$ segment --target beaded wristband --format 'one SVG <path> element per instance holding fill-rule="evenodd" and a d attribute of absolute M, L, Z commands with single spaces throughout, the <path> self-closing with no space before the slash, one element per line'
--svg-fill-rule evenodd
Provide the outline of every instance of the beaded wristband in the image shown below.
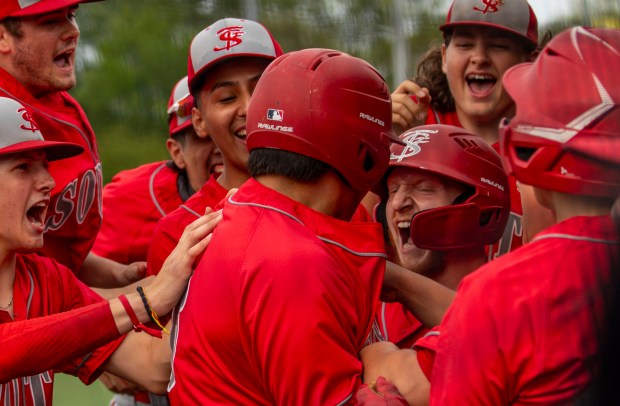
<path fill-rule="evenodd" d="M 160 338 L 162 337 L 161 331 L 144 326 L 139 320 L 125 295 L 120 295 L 118 298 L 123 306 L 131 321 L 133 325 L 133 330 L 137 332 L 143 331 L 152 336 Z"/>
<path fill-rule="evenodd" d="M 160 323 L 159 317 L 155 311 L 152 307 L 144 288 L 140 286 L 137 286 L 137 290 L 141 298 L 147 312 L 151 320 L 156 324 L 166 333 L 170 336 L 170 332 Z"/>

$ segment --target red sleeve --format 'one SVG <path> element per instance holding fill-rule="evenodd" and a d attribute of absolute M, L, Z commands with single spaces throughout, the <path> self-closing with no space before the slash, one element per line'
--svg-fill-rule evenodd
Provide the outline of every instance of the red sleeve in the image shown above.
<path fill-rule="evenodd" d="M 69 360 L 77 358 L 88 352 L 120 337 L 109 306 L 106 301 L 96 304 L 66 312 L 24 321 L 0 324 L 0 347 L 4 349 L 0 358 L 0 384 L 17 377 L 34 375 L 52 369 L 56 368 Z M 89 379 L 89 374 L 78 370 L 78 376 L 87 384 L 96 378 Z M 118 344 L 109 346 L 115 349 Z"/>
<path fill-rule="evenodd" d="M 430 383 L 437 350 L 438 341 L 440 336 L 439 333 L 439 327 L 435 327 L 425 335 L 416 341 L 413 348 L 416 352 L 419 366 Z"/>

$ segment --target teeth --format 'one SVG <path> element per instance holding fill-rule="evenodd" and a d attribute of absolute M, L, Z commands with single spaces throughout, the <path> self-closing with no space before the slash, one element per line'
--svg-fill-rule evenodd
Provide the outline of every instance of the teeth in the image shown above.
<path fill-rule="evenodd" d="M 398 222 L 397 225 L 398 228 L 408 228 L 410 227 L 410 223 L 408 222 Z"/>
<path fill-rule="evenodd" d="M 246 137 L 247 133 L 246 130 L 242 130 L 235 133 L 238 137 Z"/>
<path fill-rule="evenodd" d="M 470 80 L 492 80 L 496 79 L 494 77 L 490 75 L 476 74 L 471 74 L 473 75 L 468 75 L 467 79 Z"/>

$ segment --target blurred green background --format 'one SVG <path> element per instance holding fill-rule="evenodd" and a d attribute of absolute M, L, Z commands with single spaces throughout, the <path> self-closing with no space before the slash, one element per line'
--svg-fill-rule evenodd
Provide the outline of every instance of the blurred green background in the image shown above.
<path fill-rule="evenodd" d="M 82 33 L 78 53 L 78 85 L 71 92 L 84 108 L 97 135 L 105 183 L 118 171 L 135 167 L 141 164 L 168 158 L 164 144 L 167 136 L 166 105 L 172 86 L 186 73 L 189 42 L 200 30 L 222 17 L 241 17 L 259 21 L 268 27 L 285 51 L 311 47 L 338 48 L 369 61 L 383 74 L 392 90 L 404 79 L 414 74 L 416 61 L 431 43 L 442 39 L 438 29 L 450 4 L 449 0 L 224 0 L 108 0 L 81 6 L 77 18 Z M 620 28 L 620 3 L 616 0 L 531 0 L 532 7 L 539 17 L 541 36 L 547 29 L 555 34 L 564 28 L 577 24 L 604 27 Z M 106 406 L 112 396 L 98 381 L 87 388 L 74 377 L 57 375 L 54 404 L 61 406 Z"/>

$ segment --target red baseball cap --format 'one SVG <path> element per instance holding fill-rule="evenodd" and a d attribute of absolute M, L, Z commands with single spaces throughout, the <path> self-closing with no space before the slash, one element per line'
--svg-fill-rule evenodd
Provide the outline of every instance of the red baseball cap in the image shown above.
<path fill-rule="evenodd" d="M 445 24 L 442 25 L 438 28 L 442 31 L 461 25 L 479 25 L 506 31 L 517 35 L 538 46 L 538 25 L 536 15 L 527 0 L 513 0 L 493 1 L 471 0 L 454 0 L 448 12 Z"/>
<path fill-rule="evenodd" d="M 191 93 L 195 95 L 197 78 L 216 65 L 230 58 L 243 57 L 254 57 L 272 60 L 281 55 L 283 51 L 278 43 L 267 29 L 259 23 L 249 20 L 233 18 L 226 18 L 217 21 L 197 34 L 191 42 L 188 61 L 188 82 Z"/>
<path fill-rule="evenodd" d="M 45 150 L 49 161 L 57 160 L 72 157 L 80 154 L 84 151 L 81 146 L 72 143 L 48 141 L 44 140 L 41 133 L 32 117 L 26 108 L 16 101 L 12 99 L 4 97 L 0 97 L 0 156 L 8 154 L 33 150 Z"/>
<path fill-rule="evenodd" d="M 172 136 L 181 132 L 192 125 L 191 114 L 194 103 L 194 98 L 190 95 L 188 85 L 188 78 L 186 75 L 174 85 L 169 99 L 167 112 L 169 119 L 169 135 Z"/>
<path fill-rule="evenodd" d="M 84 3 L 100 1 L 103 0 L 0 0 L 0 20 L 9 17 L 23 17 L 43 14 Z"/>

